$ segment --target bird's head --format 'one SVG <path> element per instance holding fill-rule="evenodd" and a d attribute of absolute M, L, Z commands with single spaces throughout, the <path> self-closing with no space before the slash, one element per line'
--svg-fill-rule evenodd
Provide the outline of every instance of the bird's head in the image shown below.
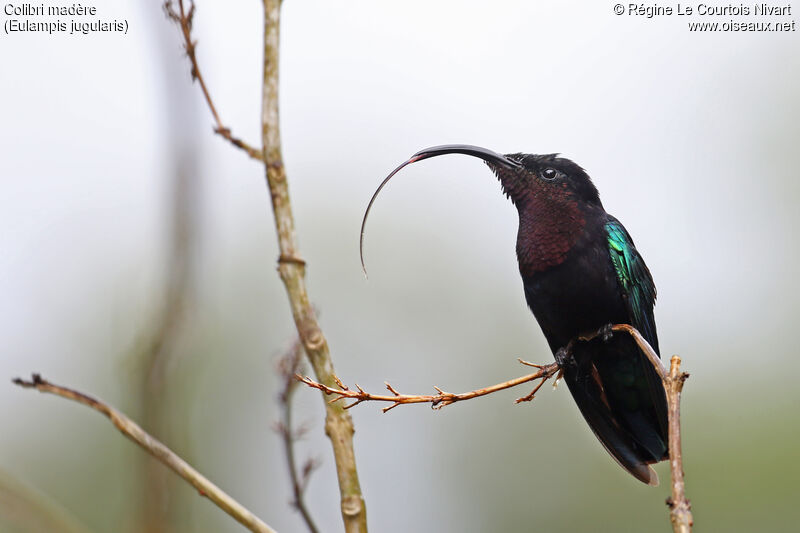
<path fill-rule="evenodd" d="M 601 205 L 598 192 L 587 173 L 580 166 L 569 159 L 558 157 L 558 154 L 547 154 L 543 155 L 516 153 L 501 156 L 503 160 L 517 165 L 515 166 L 490 160 L 485 161 L 496 175 L 501 183 L 504 192 L 515 205 L 524 204 L 531 199 L 549 199 L 553 201 L 566 200 L 593 205 Z"/>
<path fill-rule="evenodd" d="M 433 157 L 449 154 L 463 154 L 479 158 L 489 166 L 498 178 L 505 193 L 521 212 L 529 205 L 534 209 L 545 207 L 544 211 L 558 210 L 558 204 L 569 205 L 574 210 L 578 206 L 602 206 L 597 190 L 584 170 L 572 161 L 554 154 L 541 155 L 518 153 L 502 155 L 482 147 L 470 145 L 442 145 L 419 151 L 389 174 L 378 187 L 369 203 L 362 222 L 361 237 L 362 261 L 363 268 L 363 242 L 366 220 L 373 203 L 382 189 L 395 174 L 409 164 Z"/>

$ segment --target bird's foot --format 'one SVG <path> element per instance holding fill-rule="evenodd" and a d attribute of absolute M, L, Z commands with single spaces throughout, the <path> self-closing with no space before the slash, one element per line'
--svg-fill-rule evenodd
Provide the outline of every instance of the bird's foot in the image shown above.
<path fill-rule="evenodd" d="M 554 357 L 556 362 L 562 370 L 568 366 L 574 366 L 576 363 L 573 356 L 572 351 L 572 342 L 565 347 L 560 348 L 555 352 Z"/>
<path fill-rule="evenodd" d="M 560 368 L 554 380 L 552 385 L 554 390 L 557 389 L 559 384 L 563 377 L 564 373 L 564 372 L 563 368 Z"/>
<path fill-rule="evenodd" d="M 613 337 L 613 333 L 612 324 L 608 323 L 602 327 L 598 331 L 598 335 L 602 338 L 603 342 L 609 342 Z"/>

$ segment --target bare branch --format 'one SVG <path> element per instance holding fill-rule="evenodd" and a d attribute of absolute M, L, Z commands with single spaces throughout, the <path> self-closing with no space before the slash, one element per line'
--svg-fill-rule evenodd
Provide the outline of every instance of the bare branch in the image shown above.
<path fill-rule="evenodd" d="M 327 403 L 334 403 L 344 399 L 351 399 L 355 401 L 342 407 L 348 409 L 366 401 L 391 402 L 392 405 L 381 409 L 386 412 L 401 404 L 428 403 L 436 409 L 461 401 L 483 396 L 541 378 L 531 393 L 517 399 L 515 403 L 531 401 L 546 381 L 558 373 L 555 384 L 562 378 L 559 363 L 540 365 L 517 359 L 522 364 L 540 369 L 537 372 L 484 388 L 457 394 L 446 392 L 435 386 L 437 395 L 405 395 L 398 392 L 386 381 L 385 386 L 393 395 L 379 395 L 366 392 L 356 383 L 356 390 L 352 390 L 335 375 L 332 376 L 336 387 L 319 383 L 306 376 L 296 375 L 295 378 L 309 386 L 323 391 L 327 395 L 337 395 Z M 649 344 L 634 327 L 626 324 L 611 325 L 611 331 L 620 331 L 630 334 L 657 370 L 663 381 L 668 376 L 657 355 Z M 588 342 L 604 333 L 604 327 L 597 331 L 579 336 L 576 340 L 582 342 Z M 565 349 L 570 353 L 575 341 L 571 341 Z"/>
<path fill-rule="evenodd" d="M 263 161 L 263 152 L 251 146 L 233 135 L 230 129 L 223 124 L 213 102 L 199 67 L 196 56 L 197 41 L 193 40 L 191 35 L 193 19 L 195 8 L 194 2 L 190 0 L 188 12 L 184 7 L 184 0 L 178 0 L 176 9 L 173 0 L 165 0 L 164 7 L 167 16 L 179 26 L 184 40 L 184 48 L 191 63 L 191 73 L 192 79 L 198 81 L 210 111 L 216 123 L 214 132 L 224 138 L 238 148 L 246 152 L 248 156 L 259 161 Z"/>
<path fill-rule="evenodd" d="M 300 258 L 296 241 L 293 217 L 282 154 L 278 115 L 278 70 L 279 60 L 280 0 L 264 0 L 264 50 L 262 104 L 262 150 L 257 150 L 232 136 L 229 129 L 223 126 L 211 99 L 196 60 L 196 43 L 191 36 L 194 2 L 190 3 L 188 13 L 184 7 L 183 0 L 178 0 L 177 10 L 173 0 L 166 0 L 164 5 L 167 16 L 178 24 L 183 35 L 185 49 L 192 66 L 192 76 L 199 81 L 204 95 L 217 124 L 215 131 L 256 159 L 263 160 L 272 204 L 280 252 L 278 271 L 286 288 L 297 330 L 305 351 L 318 379 L 332 385 L 333 366 L 328 346 L 310 303 L 305 284 L 305 262 Z M 353 425 L 348 413 L 339 406 L 326 405 L 326 434 L 330 437 L 335 458 L 340 492 L 342 516 L 347 533 L 367 531 L 365 502 L 359 484 L 352 441 Z"/>
<path fill-rule="evenodd" d="M 200 495 L 206 497 L 231 516 L 250 530 L 257 533 L 275 533 L 274 530 L 192 467 L 170 449 L 143 430 L 139 425 L 122 413 L 103 402 L 78 391 L 50 383 L 34 373 L 30 382 L 19 378 L 13 379 L 14 383 L 24 388 L 33 388 L 44 393 L 50 393 L 83 404 L 107 416 L 122 433 L 175 472 L 197 489 Z"/>
<path fill-rule="evenodd" d="M 302 435 L 307 429 L 302 427 L 295 431 L 292 426 L 292 395 L 296 389 L 297 383 L 293 376 L 300 370 L 303 348 L 299 341 L 295 341 L 289 351 L 279 360 L 278 371 L 283 380 L 283 387 L 279 395 L 282 414 L 280 422 L 276 425 L 276 429 L 281 436 L 283 443 L 293 491 L 292 505 L 298 510 L 311 533 L 317 533 L 318 530 L 304 501 L 304 493 L 313 470 L 317 467 L 318 463 L 310 458 L 305 462 L 300 473 L 297 468 L 294 450 L 294 441 Z"/>
<path fill-rule="evenodd" d="M 298 334 L 317 379 L 328 386 L 334 386 L 333 376 L 335 372 L 328 345 L 310 302 L 305 283 L 305 263 L 299 254 L 285 168 L 283 162 L 279 124 L 278 87 L 279 66 L 280 0 L 263 0 L 264 10 L 264 52 L 262 106 L 262 139 L 267 183 L 269 188 L 280 253 L 278 261 L 278 272 L 285 286 Z M 340 492 L 341 511 L 346 533 L 367 532 L 366 507 L 360 486 L 353 447 L 353 424 L 349 414 L 340 406 L 326 403 L 326 415 L 325 430 L 330 439 L 333 449 Z"/>
<path fill-rule="evenodd" d="M 610 327 L 610 331 L 627 333 L 633 338 L 659 374 L 665 387 L 668 409 L 669 456 L 672 481 L 672 496 L 667 502 L 670 509 L 670 516 L 674 533 L 690 533 L 693 522 L 690 501 L 686 498 L 682 458 L 680 426 L 680 397 L 684 381 L 688 378 L 688 374 L 680 372 L 680 357 L 672 356 L 670 370 L 666 370 L 657 354 L 636 328 L 626 324 L 618 324 Z M 385 387 L 393 394 L 389 395 L 379 395 L 366 392 L 356 383 L 356 390 L 349 389 L 338 377 L 334 376 L 335 387 L 319 383 L 305 376 L 296 375 L 296 379 L 311 387 L 319 389 L 327 395 L 336 395 L 329 403 L 334 403 L 344 399 L 355 400 L 343 408 L 348 409 L 365 401 L 376 401 L 392 403 L 388 407 L 382 408 L 384 412 L 403 404 L 430 403 L 433 408 L 440 408 L 458 401 L 479 397 L 535 380 L 541 380 L 530 394 L 517 399 L 516 403 L 531 400 L 546 381 L 558 373 L 555 384 L 561 376 L 558 363 L 539 365 L 527 362 L 520 359 L 519 363 L 538 368 L 538 372 L 481 389 L 459 394 L 448 393 L 436 387 L 437 395 L 402 395 L 387 382 Z M 608 333 L 609 328 L 602 328 L 596 331 L 579 336 L 576 341 L 587 342 Z M 571 351 L 575 341 L 572 340 L 565 349 Z"/>
<path fill-rule="evenodd" d="M 377 395 L 366 392 L 356 383 L 356 391 L 343 384 L 339 378 L 334 376 L 337 387 L 331 387 L 317 382 L 306 376 L 295 375 L 296 379 L 311 387 L 319 389 L 327 395 L 336 395 L 329 403 L 334 403 L 344 399 L 351 399 L 355 402 L 343 406 L 346 410 L 365 401 L 389 402 L 392 404 L 382 409 L 385 413 L 399 405 L 422 403 L 430 403 L 432 408 L 438 409 L 457 402 L 483 396 L 539 379 L 541 380 L 530 394 L 517 399 L 516 403 L 531 401 L 543 384 L 561 369 L 557 363 L 547 365 L 535 365 L 527 364 L 539 368 L 537 372 L 487 387 L 457 394 L 444 391 L 434 385 L 438 394 L 430 395 L 409 395 L 401 394 L 386 381 L 385 385 L 392 395 Z"/>
<path fill-rule="evenodd" d="M 635 341 L 641 350 L 648 358 L 662 379 L 665 380 L 668 376 L 668 372 L 665 368 L 659 356 L 636 328 L 627 324 L 617 324 L 610 327 L 611 331 L 622 332 L 628 333 Z M 578 341 L 587 342 L 604 334 L 606 328 L 602 328 L 592 333 L 579 336 Z"/>
<path fill-rule="evenodd" d="M 664 380 L 667 395 L 669 419 L 669 434 L 670 466 L 672 482 L 671 497 L 667 501 L 670 511 L 670 516 L 674 533 L 690 533 L 693 525 L 693 516 L 691 510 L 691 504 L 685 494 L 685 486 L 682 459 L 682 451 L 680 423 L 680 398 L 684 382 L 690 375 L 680 371 L 681 358 L 675 354 L 671 359 L 670 370 L 669 374 Z"/>

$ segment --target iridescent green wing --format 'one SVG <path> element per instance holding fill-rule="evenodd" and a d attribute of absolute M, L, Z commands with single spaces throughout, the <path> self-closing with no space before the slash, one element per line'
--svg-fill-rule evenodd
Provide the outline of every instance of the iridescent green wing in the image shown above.
<path fill-rule="evenodd" d="M 650 272 L 634 245 L 633 241 L 623 225 L 612 216 L 605 226 L 609 247 L 610 256 L 622 289 L 629 311 L 631 323 L 648 341 L 658 354 L 659 351 L 658 342 L 653 312 L 656 296 L 656 289 Z"/>

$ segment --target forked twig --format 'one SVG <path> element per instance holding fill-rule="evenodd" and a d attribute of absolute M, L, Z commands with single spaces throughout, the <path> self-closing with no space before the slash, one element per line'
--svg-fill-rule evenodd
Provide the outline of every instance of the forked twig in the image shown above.
<path fill-rule="evenodd" d="M 517 399 L 516 403 L 532 400 L 535 394 L 545 382 L 559 372 L 560 368 L 556 362 L 546 365 L 536 365 L 519 360 L 521 363 L 538 368 L 537 372 L 491 386 L 462 393 L 453 393 L 447 392 L 435 386 L 437 394 L 431 395 L 409 395 L 401 394 L 389 383 L 385 382 L 386 387 L 393 395 L 377 395 L 366 392 L 356 383 L 356 390 L 352 390 L 342 382 L 339 378 L 334 376 L 334 380 L 339 388 L 333 388 L 317 382 L 307 376 L 295 375 L 296 379 L 311 387 L 319 389 L 327 394 L 337 396 L 328 402 L 332 403 L 348 398 L 356 401 L 343 407 L 348 409 L 365 401 L 373 401 L 390 402 L 390 405 L 382 409 L 384 413 L 401 404 L 430 403 L 432 408 L 438 409 L 457 402 L 483 396 L 535 380 L 541 379 L 531 394 Z"/>
<path fill-rule="evenodd" d="M 663 381 L 668 377 L 669 373 L 665 368 L 659 356 L 637 329 L 630 325 L 626 324 L 611 325 L 610 330 L 616 332 L 623 332 L 629 334 L 637 344 L 642 352 L 646 355 Z M 606 332 L 607 327 L 579 336 L 577 340 L 583 342 L 588 342 L 602 335 Z"/>
<path fill-rule="evenodd" d="M 674 533 L 690 533 L 693 522 L 690 501 L 686 498 L 682 456 L 680 426 L 680 398 L 683 384 L 690 374 L 680 371 L 681 358 L 676 355 L 672 357 L 669 372 L 662 364 L 660 358 L 636 328 L 626 324 L 618 324 L 610 327 L 610 331 L 626 333 L 631 336 L 659 374 L 665 389 L 668 409 L 668 425 L 669 455 L 672 484 L 671 497 L 666 501 L 670 511 L 670 517 Z M 311 380 L 308 376 L 295 375 L 296 379 L 329 395 L 336 395 L 329 403 L 347 399 L 355 400 L 343 408 L 348 409 L 366 401 L 391 402 L 389 406 L 381 409 L 385 412 L 401 404 L 430 403 L 433 408 L 437 409 L 456 402 L 486 395 L 538 379 L 541 380 L 530 394 L 517 399 L 516 403 L 532 400 L 544 383 L 561 370 L 559 364 L 537 365 L 520 360 L 521 363 L 538 368 L 538 372 L 488 387 L 458 394 L 448 393 L 436 387 L 437 395 L 405 395 L 398 392 L 387 382 L 386 387 L 393 395 L 380 395 L 368 393 L 356 384 L 356 390 L 349 389 L 338 377 L 334 377 L 338 389 Z M 602 328 L 596 331 L 579 336 L 576 342 L 588 342 L 608 332 L 608 328 Z M 570 353 L 574 341 L 565 348 Z"/>
<path fill-rule="evenodd" d="M 193 19 L 195 8 L 194 2 L 190 1 L 188 10 L 185 9 L 183 0 L 177 0 L 178 8 L 176 9 L 172 0 L 166 0 L 163 5 L 167 16 L 179 26 L 184 40 L 184 47 L 191 64 L 191 75 L 193 80 L 197 80 L 216 124 L 214 132 L 227 140 L 236 147 L 243 150 L 252 158 L 260 161 L 264 160 L 262 151 L 255 148 L 233 135 L 230 129 L 223 125 L 209 92 L 204 79 L 200 71 L 196 56 L 197 41 L 193 40 L 191 35 Z"/>
<path fill-rule="evenodd" d="M 215 131 L 252 157 L 264 163 L 280 253 L 278 264 L 278 270 L 287 292 L 295 325 L 309 361 L 318 379 L 329 383 L 334 372 L 329 347 L 312 309 L 305 283 L 305 263 L 299 253 L 281 146 L 278 97 L 279 82 L 280 7 L 283 0 L 262 0 L 264 11 L 264 40 L 261 124 L 262 136 L 262 149 L 258 150 L 233 137 L 221 122 L 200 73 L 195 55 L 196 42 L 192 41 L 191 32 L 194 4 L 191 0 L 188 12 L 184 9 L 183 0 L 178 0 L 178 10 L 174 6 L 174 0 L 165 0 L 164 6 L 168 16 L 179 25 L 183 35 L 186 52 L 192 66 L 192 76 L 197 79 L 217 124 Z M 354 429 L 350 415 L 338 406 L 326 405 L 325 430 L 330 439 L 334 455 L 340 494 L 340 507 L 346 533 L 361 533 L 367 531 L 365 502 L 360 487 L 352 441 Z"/>
<path fill-rule="evenodd" d="M 32 388 L 44 393 L 51 393 L 87 406 L 107 416 L 121 432 L 196 488 L 201 496 L 205 496 L 223 510 L 251 531 L 258 533 L 276 533 L 273 529 L 210 481 L 162 443 L 143 430 L 139 425 L 122 413 L 102 401 L 75 390 L 50 383 L 34 373 L 30 382 L 17 377 L 13 382 L 24 388 Z"/>
<path fill-rule="evenodd" d="M 670 512 L 670 519 L 675 533 L 690 533 L 693 525 L 693 516 L 691 510 L 691 503 L 685 495 L 685 485 L 682 461 L 682 452 L 680 418 L 680 400 L 683 384 L 690 374 L 680 371 L 681 358 L 676 355 L 672 356 L 669 371 L 664 367 L 658 355 L 642 336 L 638 330 L 627 324 L 619 324 L 611 327 L 611 331 L 624 332 L 632 336 L 642 351 L 648 358 L 661 377 L 666 394 L 668 413 L 668 425 L 669 457 L 671 476 L 671 495 L 667 502 Z M 592 334 L 580 337 L 579 341 L 589 341 L 603 334 L 603 328 Z"/>

